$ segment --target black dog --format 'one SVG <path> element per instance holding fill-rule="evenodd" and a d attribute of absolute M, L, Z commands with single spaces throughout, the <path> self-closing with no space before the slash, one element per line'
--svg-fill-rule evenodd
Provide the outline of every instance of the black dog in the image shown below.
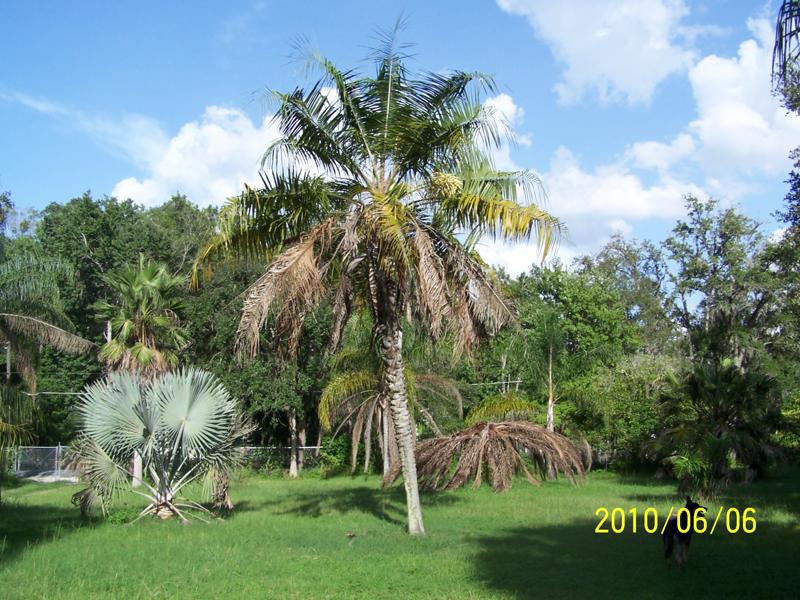
<path fill-rule="evenodd" d="M 675 555 L 675 560 L 678 565 L 684 565 L 688 560 L 688 552 L 693 531 L 694 517 L 696 512 L 701 509 L 708 510 L 704 507 L 694 502 L 687 495 L 685 508 L 688 510 L 688 516 L 684 510 L 680 515 L 680 530 L 678 526 L 679 516 L 672 516 L 668 522 L 662 537 L 665 559 L 670 559 L 677 541 L 677 549 Z M 686 519 L 690 519 L 688 525 Z M 682 529 L 686 533 L 681 533 Z"/>

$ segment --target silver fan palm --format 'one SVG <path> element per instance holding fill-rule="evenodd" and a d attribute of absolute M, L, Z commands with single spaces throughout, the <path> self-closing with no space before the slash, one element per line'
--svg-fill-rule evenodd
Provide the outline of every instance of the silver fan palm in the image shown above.
<path fill-rule="evenodd" d="M 227 475 L 242 459 L 236 445 L 250 430 L 237 405 L 217 379 L 208 372 L 190 368 L 160 375 L 147 384 L 131 374 L 119 372 L 87 387 L 82 395 L 78 409 L 82 424 L 82 435 L 74 448 L 75 456 L 80 463 L 89 486 L 74 496 L 84 513 L 98 503 L 103 511 L 116 493 L 130 486 L 126 468 L 134 451 L 143 458 L 145 492 L 132 490 L 150 501 L 139 517 L 151 514 L 163 518 L 176 516 L 185 522 L 187 510 L 207 511 L 198 503 L 181 497 L 180 493 L 188 484 L 201 478 L 209 482 L 221 474 Z"/>

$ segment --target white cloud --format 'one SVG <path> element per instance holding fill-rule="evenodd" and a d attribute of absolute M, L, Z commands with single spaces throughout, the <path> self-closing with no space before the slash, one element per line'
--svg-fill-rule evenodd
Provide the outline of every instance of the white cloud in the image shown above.
<path fill-rule="evenodd" d="M 697 107 L 697 118 L 689 124 L 688 129 L 698 140 L 698 161 L 709 177 L 725 180 L 745 175 L 762 174 L 775 175 L 787 172 L 790 166 L 788 154 L 800 141 L 800 118 L 795 114 L 788 114 L 771 92 L 770 78 L 773 34 L 770 22 L 764 19 L 749 20 L 748 25 L 754 37 L 741 43 L 736 57 L 728 58 L 711 55 L 704 57 L 690 70 L 689 77 Z"/>
<path fill-rule="evenodd" d="M 554 153 L 548 170 L 540 175 L 548 190 L 547 209 L 565 223 L 568 229 L 568 237 L 555 253 L 565 264 L 581 254 L 594 252 L 615 233 L 633 234 L 635 223 L 653 219 L 672 220 L 684 214 L 684 196 L 688 194 L 706 196 L 700 187 L 674 178 L 662 172 L 655 183 L 647 185 L 631 170 L 627 159 L 585 170 L 571 150 L 561 147 Z M 480 251 L 487 263 L 502 266 L 513 276 L 529 270 L 531 266 L 542 258 L 534 244 L 508 244 L 486 240 L 480 245 Z"/>
<path fill-rule="evenodd" d="M 142 179 L 131 177 L 118 182 L 111 193 L 119 198 L 130 198 L 145 205 L 161 204 L 177 191 L 187 195 L 194 202 L 204 206 L 221 204 L 225 199 L 240 192 L 245 182 L 252 185 L 259 182 L 258 173 L 259 159 L 270 142 L 278 138 L 279 132 L 268 117 L 258 127 L 243 113 L 236 109 L 210 106 L 205 111 L 201 119 L 184 124 L 177 134 L 166 143 L 161 154 L 150 163 L 147 175 Z"/>
<path fill-rule="evenodd" d="M 684 133 L 677 136 L 668 144 L 651 141 L 634 143 L 627 152 L 628 156 L 636 167 L 644 169 L 654 169 L 663 172 L 682 160 L 690 156 L 695 151 L 695 141 L 691 135 Z"/>
<path fill-rule="evenodd" d="M 562 81 L 555 86 L 560 101 L 567 104 L 579 102 L 588 90 L 595 90 L 602 101 L 626 99 L 630 104 L 649 100 L 658 84 L 670 75 L 683 72 L 692 64 L 693 52 L 687 45 L 696 35 L 710 33 L 705 30 L 683 26 L 682 21 L 690 12 L 683 0 L 496 0 L 501 9 L 511 14 L 524 16 L 537 34 L 550 48 L 557 60 L 565 65 Z"/>
<path fill-rule="evenodd" d="M 511 158 L 511 148 L 513 144 L 517 144 L 528 147 L 532 144 L 531 136 L 524 134 L 520 134 L 517 130 L 524 120 L 524 109 L 516 104 L 510 95 L 503 93 L 485 99 L 483 105 L 495 115 L 500 131 L 506 131 L 509 135 L 509 139 L 496 148 L 494 147 L 486 149 L 491 156 L 497 169 L 510 171 L 521 170 L 520 166 Z"/>

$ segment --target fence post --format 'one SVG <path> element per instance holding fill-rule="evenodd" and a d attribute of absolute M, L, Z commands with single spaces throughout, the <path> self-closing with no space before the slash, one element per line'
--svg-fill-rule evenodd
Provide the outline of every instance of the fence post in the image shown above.
<path fill-rule="evenodd" d="M 61 453 L 61 445 L 59 441 L 56 451 L 56 459 L 55 457 L 56 462 L 55 475 L 57 479 L 60 479 Z"/>

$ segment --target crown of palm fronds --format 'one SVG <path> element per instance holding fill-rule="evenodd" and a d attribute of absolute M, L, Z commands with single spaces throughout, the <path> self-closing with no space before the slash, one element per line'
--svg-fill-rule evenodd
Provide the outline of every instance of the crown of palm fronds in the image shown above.
<path fill-rule="evenodd" d="M 134 372 L 146 377 L 151 377 L 178 365 L 178 353 L 186 344 L 184 330 L 180 327 L 178 314 L 186 307 L 181 292 L 186 282 L 186 277 L 169 274 L 166 265 L 147 260 L 141 254 L 137 265 L 128 265 L 119 272 L 105 277 L 105 283 L 117 294 L 114 302 L 100 301 L 94 305 L 97 318 L 111 323 L 112 338 L 100 348 L 99 358 L 113 369 Z"/>
<path fill-rule="evenodd" d="M 509 421 L 505 422 L 481 422 L 469 428 L 446 437 L 435 438 L 423 441 L 417 445 L 417 462 L 422 488 L 451 490 L 459 488 L 472 479 L 474 488 L 480 487 L 485 471 L 494 490 L 499 492 L 510 489 L 514 475 L 520 472 L 524 474 L 530 483 L 537 485 L 552 472 L 561 472 L 574 484 L 584 476 L 584 470 L 581 455 L 569 439 L 533 423 Z"/>
<path fill-rule="evenodd" d="M 285 340 L 291 354 L 295 350 L 302 321 L 322 298 L 334 298 L 333 346 L 336 350 L 357 298 L 377 317 L 409 306 L 424 323 L 433 338 L 451 331 L 459 348 L 469 348 L 483 332 L 494 332 L 513 317 L 483 263 L 460 241 L 462 233 L 472 240 L 485 234 L 511 240 L 535 238 L 544 252 L 560 238 L 562 224 L 536 204 L 544 197 L 542 188 L 534 173 L 498 171 L 486 149 L 499 144 L 509 135 L 506 123 L 479 99 L 482 93 L 496 89 L 489 76 L 468 72 L 410 74 L 393 32 L 374 54 L 375 75 L 339 71 L 330 61 L 313 52 L 309 61 L 322 77 L 310 87 L 276 95 L 275 121 L 282 135 L 264 154 L 263 190 L 247 189 L 222 209 L 217 237 L 203 250 L 195 266 L 194 284 L 201 270 L 209 275 L 212 262 L 230 255 L 271 261 L 265 273 L 247 291 L 236 343 L 237 351 L 251 356 L 259 350 L 259 334 L 268 322 L 273 323 L 276 338 Z M 386 300 L 392 294 L 401 299 L 399 303 Z"/>
<path fill-rule="evenodd" d="M 323 430 L 330 431 L 338 423 L 335 436 L 345 424 L 350 424 L 351 446 L 351 471 L 356 471 L 359 443 L 364 442 L 364 471 L 368 473 L 372 449 L 371 442 L 377 430 L 379 439 L 381 419 L 385 417 L 386 405 L 380 393 L 380 377 L 379 368 L 371 370 L 348 371 L 334 375 L 322 391 L 318 408 L 318 416 Z M 452 381 L 444 377 L 428 374 L 416 374 L 407 366 L 404 371 L 410 408 L 437 436 L 442 434 L 426 399 L 425 403 L 418 397 L 423 394 L 456 410 L 460 419 L 462 402 L 460 391 Z M 397 452 L 394 436 L 390 435 L 388 452 L 396 458 Z"/>

